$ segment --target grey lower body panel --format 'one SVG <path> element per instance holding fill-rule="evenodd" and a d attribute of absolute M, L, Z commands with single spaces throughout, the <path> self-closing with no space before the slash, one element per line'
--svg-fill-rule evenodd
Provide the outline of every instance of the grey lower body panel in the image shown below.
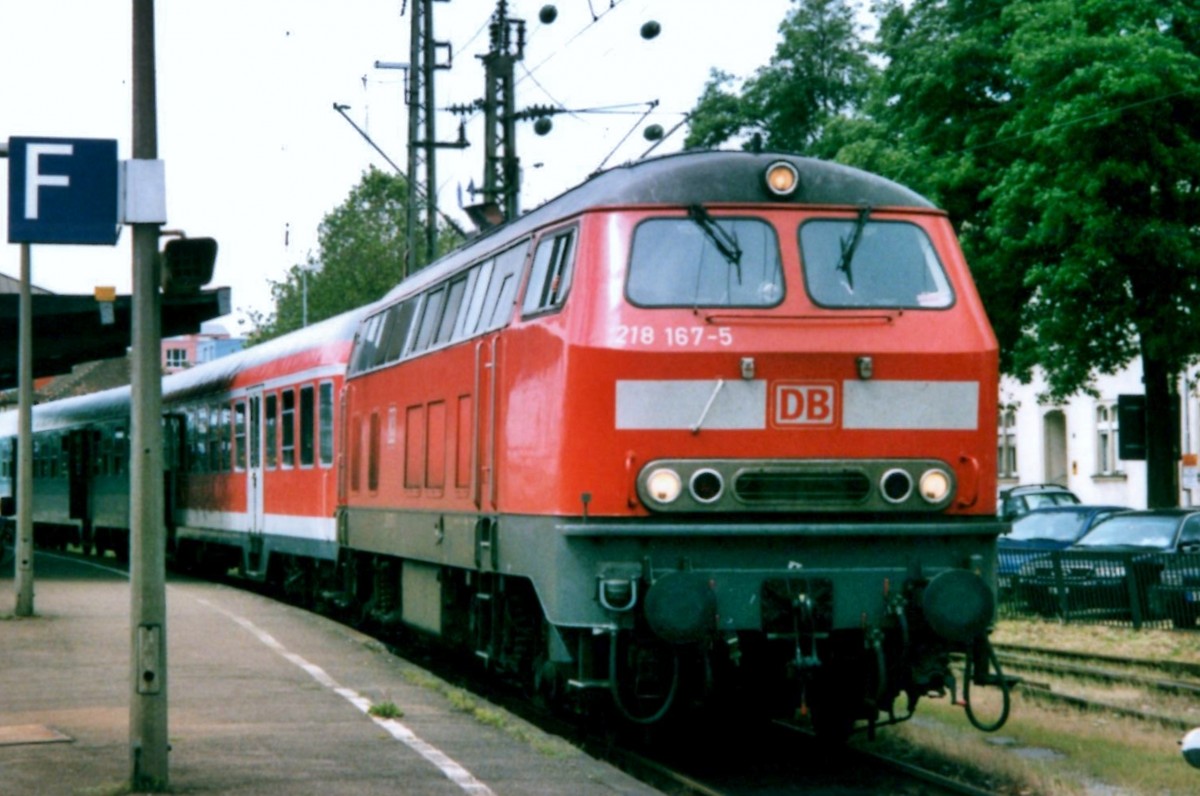
<path fill-rule="evenodd" d="M 482 516 L 386 511 L 349 510 L 344 517 L 341 542 L 352 549 L 432 564 L 524 578 L 532 582 L 549 622 L 563 627 L 608 627 L 620 618 L 600 601 L 599 584 L 606 579 L 637 581 L 643 589 L 668 573 L 685 570 L 704 574 L 717 597 L 719 631 L 756 630 L 763 628 L 761 597 L 768 584 L 784 581 L 799 590 L 811 589 L 831 594 L 831 620 L 834 628 L 856 628 L 880 622 L 888 610 L 887 599 L 911 580 L 928 578 L 948 569 L 969 569 L 994 583 L 996 536 L 1008 526 L 995 520 L 854 522 L 667 522 L 654 518 L 603 520 L 516 515 Z"/>

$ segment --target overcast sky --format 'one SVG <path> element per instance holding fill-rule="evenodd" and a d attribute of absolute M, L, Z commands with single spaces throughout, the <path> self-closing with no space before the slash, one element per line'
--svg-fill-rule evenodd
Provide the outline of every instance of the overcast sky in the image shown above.
<path fill-rule="evenodd" d="M 217 238 L 220 246 L 214 285 L 232 286 L 235 315 L 224 322 L 234 334 L 249 330 L 235 321 L 248 309 L 271 311 L 268 280 L 281 279 L 290 266 L 317 252 L 317 228 L 324 214 L 340 204 L 368 167 L 390 168 L 333 108 L 335 102 L 351 106 L 348 112 L 401 167 L 406 163 L 406 113 L 403 103 L 403 71 L 374 69 L 375 61 L 408 61 L 409 18 L 404 0 L 171 0 L 156 7 L 159 157 L 166 162 L 168 227 Z M 656 122 L 669 131 L 694 104 L 713 67 L 744 77 L 769 60 L 791 0 L 560 0 L 553 25 L 537 21 L 542 2 L 509 0 L 509 16 L 527 19 L 525 61 L 517 66 L 517 108 L 546 104 L 586 109 L 660 101 L 656 111 L 639 124 L 640 106 L 632 114 L 559 114 L 548 137 L 536 137 L 529 122 L 519 126 L 518 151 L 523 167 L 522 208 L 531 208 L 583 180 L 605 160 L 611 166 L 639 156 L 649 147 L 641 128 Z M 121 159 L 131 157 L 131 2 L 110 0 L 8 0 L 0 27 L 0 140 L 17 135 L 117 139 Z M 483 66 L 477 57 L 488 48 L 487 24 L 496 7 L 494 0 L 455 0 L 433 3 L 435 39 L 451 43 L 452 69 L 436 73 L 437 106 L 471 102 L 483 96 Z M 128 229 L 116 247 L 33 246 L 33 283 L 61 293 L 90 293 L 96 285 L 114 285 L 125 294 L 132 280 Z M 438 152 L 439 206 L 466 226 L 457 198 L 470 182 L 482 184 L 483 119 L 476 115 L 466 127 L 471 148 Z M 0 272 L 17 276 L 20 248 L 7 243 L 8 188 L 0 192 Z M 457 136 L 457 116 L 437 113 L 439 140 Z M 662 26 L 658 37 L 645 41 L 638 31 L 650 19 Z M 682 148 L 682 130 L 656 150 L 665 153 Z"/>

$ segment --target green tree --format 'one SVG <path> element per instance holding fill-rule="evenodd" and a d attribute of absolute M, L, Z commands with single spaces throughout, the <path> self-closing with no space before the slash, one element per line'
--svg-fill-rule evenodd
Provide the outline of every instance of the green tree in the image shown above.
<path fill-rule="evenodd" d="M 709 147 L 719 145 L 744 132 L 758 133 L 767 148 L 815 154 L 827 125 L 858 110 L 875 75 L 852 4 L 846 0 L 798 0 L 779 27 L 781 39 L 768 65 L 761 68 L 746 82 L 740 95 L 733 93 L 734 76 L 715 69 L 692 113 L 686 147 Z"/>
<path fill-rule="evenodd" d="M 307 310 L 307 322 L 313 323 L 379 299 L 402 279 L 409 242 L 406 238 L 407 183 L 403 177 L 386 173 L 372 167 L 352 190 L 344 202 L 325 216 L 318 230 L 319 253 L 308 257 L 306 262 L 292 266 L 282 280 L 270 282 L 275 309 L 270 316 L 252 318 L 257 327 L 251 338 L 255 343 L 301 328 Z M 455 231 L 439 230 L 438 249 L 443 253 L 462 241 Z M 426 265 L 419 254 L 418 266 Z M 411 244 L 421 247 L 420 240 Z"/>
<path fill-rule="evenodd" d="M 983 260 L 983 273 L 1019 272 L 1028 298 L 1021 306 L 1019 335 L 1012 348 L 1014 370 L 1022 376 L 1039 364 L 1047 373 L 1051 395 L 1061 398 L 1087 388 L 1098 373 L 1111 373 L 1141 356 L 1147 400 L 1148 502 L 1152 507 L 1177 503 L 1176 464 L 1175 383 L 1183 367 L 1200 352 L 1200 331 L 1195 308 L 1200 305 L 1200 112 L 1200 51 L 1195 40 L 1200 11 L 1190 0 L 1149 3 L 1126 0 L 1018 0 L 1003 12 L 1014 30 L 1005 47 L 1014 81 L 1023 86 L 1019 107 L 994 135 L 1015 153 L 983 195 L 993 203 L 983 237 L 995 254 Z"/>

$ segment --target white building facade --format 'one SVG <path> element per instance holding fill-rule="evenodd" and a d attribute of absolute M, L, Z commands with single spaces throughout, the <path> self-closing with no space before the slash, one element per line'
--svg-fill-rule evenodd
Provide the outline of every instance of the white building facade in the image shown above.
<path fill-rule="evenodd" d="M 1146 508 L 1146 462 L 1119 460 L 1117 441 L 1119 429 L 1117 410 L 1118 396 L 1144 393 L 1140 360 L 1118 374 L 1098 377 L 1094 384 L 1097 395 L 1078 394 L 1062 404 L 1040 404 L 1038 396 L 1046 390 L 1040 372 L 1028 386 L 1006 376 L 1001 378 L 998 429 L 998 470 L 1000 487 L 1036 483 L 1053 483 L 1069 487 L 1084 503 Z M 1200 449 L 1200 406 L 1196 393 L 1196 369 L 1189 369 L 1186 379 L 1179 380 L 1181 441 L 1180 506 L 1200 505 L 1200 489 L 1196 488 L 1195 452 Z"/>

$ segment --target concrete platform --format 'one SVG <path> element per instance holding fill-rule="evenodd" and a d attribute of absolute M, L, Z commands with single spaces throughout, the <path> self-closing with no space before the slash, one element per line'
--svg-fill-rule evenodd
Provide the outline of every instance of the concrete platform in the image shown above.
<path fill-rule="evenodd" d="M 168 586 L 168 692 L 171 792 L 181 794 L 327 795 L 414 794 L 653 794 L 654 790 L 473 696 L 468 699 L 484 710 L 466 710 L 455 692 L 415 665 L 393 657 L 370 638 L 321 617 L 229 587 L 196 581 L 172 580 Z M 11 555 L 7 557 L 0 580 L 0 795 L 104 796 L 126 792 L 130 776 L 130 587 L 123 571 L 93 561 L 40 552 L 35 559 L 35 618 L 12 618 L 15 599 Z M 392 701 L 404 714 L 391 722 L 369 716 L 370 704 Z"/>

